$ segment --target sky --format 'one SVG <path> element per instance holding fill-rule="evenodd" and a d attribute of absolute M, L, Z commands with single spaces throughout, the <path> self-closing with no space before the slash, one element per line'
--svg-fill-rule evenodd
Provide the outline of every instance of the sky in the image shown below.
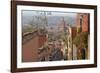
<path fill-rule="evenodd" d="M 49 11 L 41 11 L 27 10 L 22 10 L 22 19 L 23 17 L 22 22 L 23 24 L 21 25 L 27 25 L 31 22 L 35 22 L 32 20 L 36 20 L 34 18 L 34 16 L 46 16 L 47 17 L 48 25 L 53 26 L 58 24 L 58 22 L 59 24 L 61 20 L 64 19 L 64 22 L 65 20 L 66 24 L 69 24 L 73 26 L 76 24 L 76 19 L 77 13 L 67 12 L 62 12 L 58 11 L 60 12 L 56 11 L 58 12 L 52 11 L 47 12 Z M 42 22 L 41 21 L 41 23 L 42 23 Z"/>
<path fill-rule="evenodd" d="M 76 13 L 75 13 L 69 12 L 71 13 L 67 12 L 63 12 L 59 11 L 60 12 L 56 11 L 57 12 L 53 11 L 41 11 L 29 10 L 23 10 L 22 12 L 23 16 L 32 16 L 33 15 L 42 16 L 46 15 L 47 16 L 66 16 L 75 17 L 76 15 Z"/>

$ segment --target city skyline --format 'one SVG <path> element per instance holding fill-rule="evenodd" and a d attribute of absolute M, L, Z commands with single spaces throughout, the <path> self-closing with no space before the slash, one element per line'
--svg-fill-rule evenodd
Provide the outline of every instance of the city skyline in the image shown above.
<path fill-rule="evenodd" d="M 77 20 L 77 13 L 71 13 L 71 12 L 54 12 L 54 11 L 46 12 L 46 11 L 26 11 L 24 10 L 22 11 L 22 24 L 23 26 L 27 26 L 28 24 L 30 24 L 30 23 L 34 23 L 34 20 L 36 20 L 36 18 L 35 17 L 46 17 L 47 23 L 48 26 L 57 26 L 58 23 L 60 23 L 62 21 L 63 17 L 66 24 L 70 24 L 71 26 L 75 26 L 76 25 L 76 20 Z M 39 22 L 39 21 L 38 21 Z M 43 22 L 43 21 L 42 21 Z M 40 22 L 41 23 L 41 22 Z M 39 24 L 39 23 L 38 24 Z"/>

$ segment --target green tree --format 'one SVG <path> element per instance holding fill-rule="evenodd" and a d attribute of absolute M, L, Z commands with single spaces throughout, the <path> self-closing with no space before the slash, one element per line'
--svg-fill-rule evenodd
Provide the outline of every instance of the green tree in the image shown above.
<path fill-rule="evenodd" d="M 78 46 L 78 45 L 82 45 L 82 47 L 88 48 L 88 32 L 82 32 L 78 34 L 77 34 L 75 38 L 73 39 L 73 43 Z"/>
<path fill-rule="evenodd" d="M 73 43 L 77 46 L 78 50 L 78 59 L 83 59 L 83 56 L 86 57 L 87 57 L 87 54 L 84 55 L 82 54 L 81 49 L 84 48 L 86 48 L 84 49 L 88 51 L 88 32 L 80 32 L 80 33 L 76 35 L 77 36 L 73 39 Z"/>

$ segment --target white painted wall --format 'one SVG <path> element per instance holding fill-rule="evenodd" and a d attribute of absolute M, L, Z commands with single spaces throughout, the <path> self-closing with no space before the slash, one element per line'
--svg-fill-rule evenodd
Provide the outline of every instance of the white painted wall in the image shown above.
<path fill-rule="evenodd" d="M 0 0 L 0 73 L 10 73 L 10 0 Z M 60 70 L 50 71 L 33 72 L 29 72 L 31 73 L 52 73 L 50 72 L 55 73 L 88 73 L 86 72 L 91 73 L 99 73 L 100 71 L 100 56 L 99 58 L 100 54 L 100 48 L 99 50 L 100 46 L 99 44 L 100 42 L 100 38 L 98 38 L 98 67 L 96 68 L 77 69 Z M 99 21 L 100 17 L 100 0 L 31 0 L 34 1 L 51 2 L 62 3 L 66 3 L 81 4 L 85 4 L 94 5 L 98 5 L 98 14 L 99 12 L 98 17 L 98 37 L 100 37 L 100 31 L 99 33 L 100 29 L 100 24 L 99 26 L 100 22 L 100 19 Z"/>

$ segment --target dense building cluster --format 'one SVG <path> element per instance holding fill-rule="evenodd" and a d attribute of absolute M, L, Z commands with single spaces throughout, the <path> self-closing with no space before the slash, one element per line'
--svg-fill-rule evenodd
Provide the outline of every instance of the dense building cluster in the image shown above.
<path fill-rule="evenodd" d="M 89 14 L 81 13 L 77 13 L 77 20 L 75 26 L 71 26 L 71 25 L 65 22 L 64 18 L 63 17 L 60 24 L 59 22 L 59 25 L 55 27 L 46 26 L 45 28 L 41 29 L 37 29 L 28 33 L 24 34 L 26 33 L 23 34 L 22 53 L 22 61 L 25 62 L 46 61 L 51 61 L 68 60 L 76 60 L 89 59 L 89 48 L 90 50 L 89 45 Z"/>

